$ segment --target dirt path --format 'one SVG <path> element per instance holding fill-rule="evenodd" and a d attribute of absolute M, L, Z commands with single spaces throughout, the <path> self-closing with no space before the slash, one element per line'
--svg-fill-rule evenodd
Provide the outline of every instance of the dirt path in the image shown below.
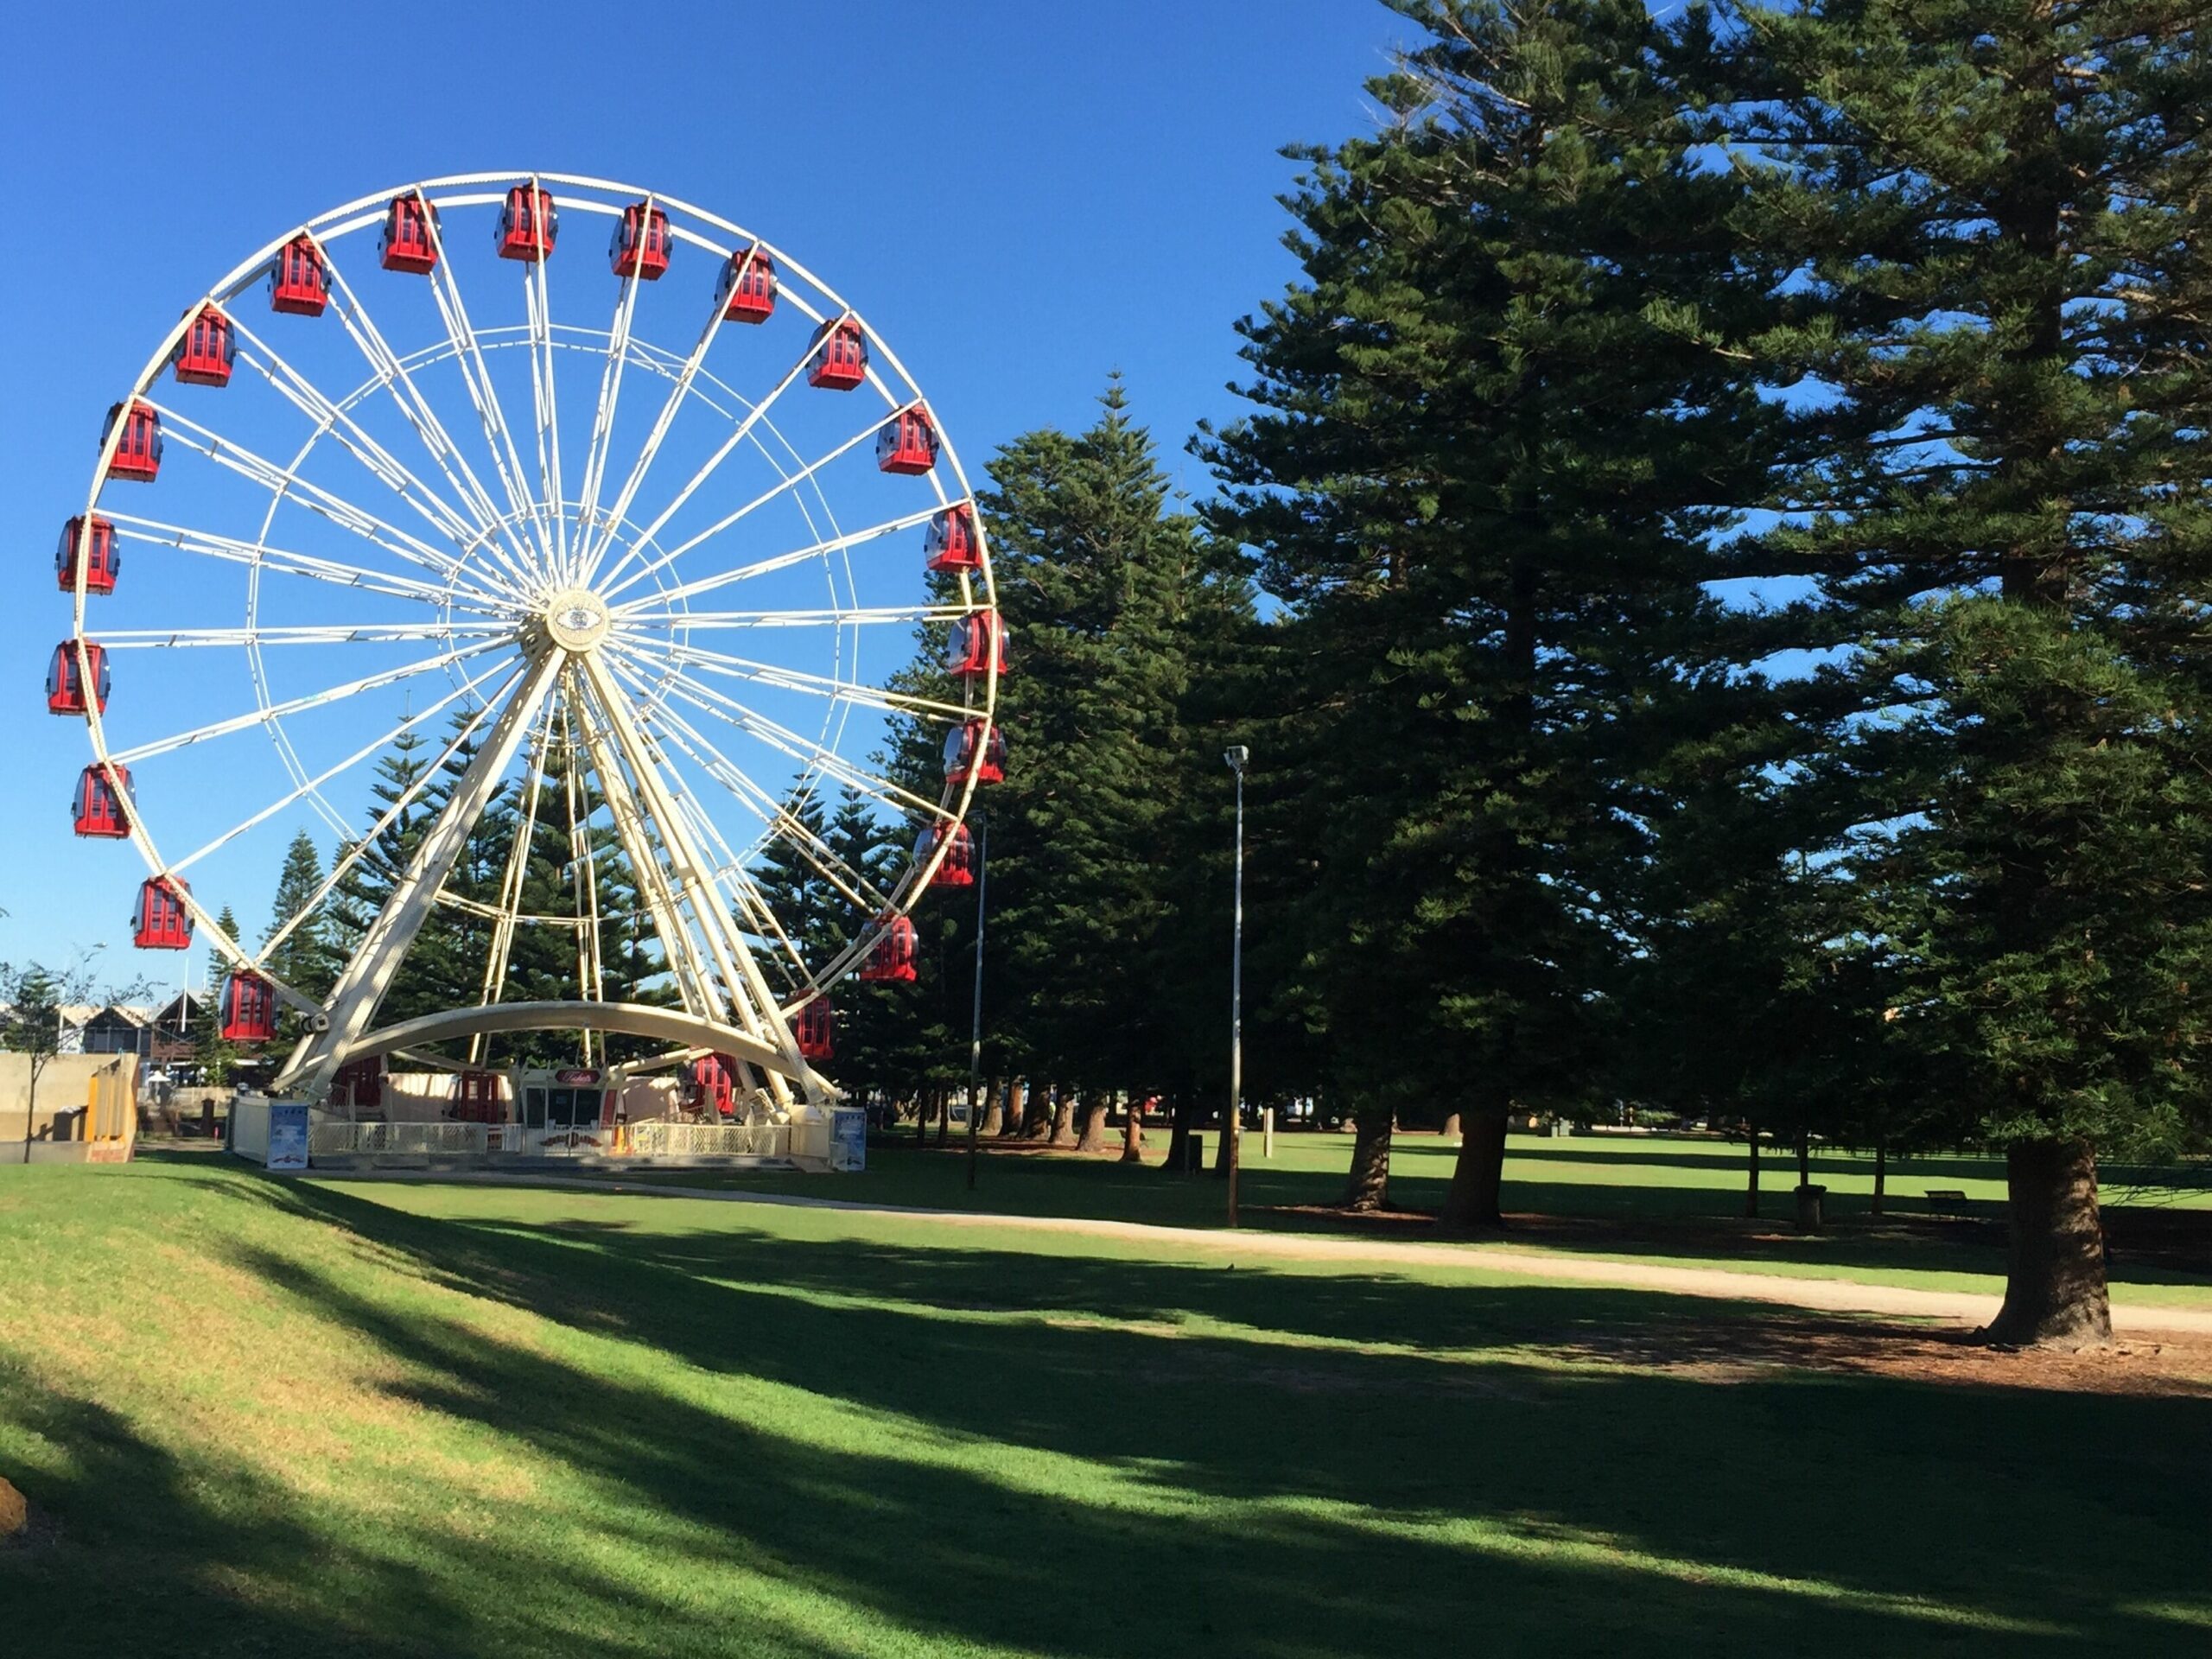
<path fill-rule="evenodd" d="M 1904 1316 L 1973 1327 L 1986 1325 L 1999 1311 L 1999 1297 L 1989 1295 L 1780 1274 L 1592 1259 L 1496 1243 L 1430 1244 L 1306 1234 L 1207 1230 L 1109 1220 L 965 1212 L 784 1194 L 563 1176 L 363 1171 L 309 1178 L 334 1181 L 378 1180 L 531 1186 L 784 1206 L 935 1221 L 952 1228 L 1020 1230 L 1117 1238 L 1154 1245 L 1172 1244 L 1228 1260 L 1340 1261 L 1348 1264 L 1442 1266 L 1607 1287 L 1646 1289 L 1699 1297 L 1772 1303 L 1813 1310 Z M 2111 1311 L 2115 1334 L 2170 1332 L 2212 1337 L 2212 1311 L 2115 1305 Z"/>

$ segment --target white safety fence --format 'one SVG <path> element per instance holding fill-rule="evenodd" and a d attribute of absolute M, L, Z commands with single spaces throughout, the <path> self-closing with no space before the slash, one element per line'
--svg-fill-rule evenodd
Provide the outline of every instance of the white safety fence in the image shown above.
<path fill-rule="evenodd" d="M 513 1149 L 516 1126 L 447 1122 L 351 1122 L 318 1116 L 309 1125 L 309 1157 L 393 1154 L 467 1154 Z"/>
<path fill-rule="evenodd" d="M 639 1156 L 788 1156 L 791 1149 L 791 1128 L 771 1123 L 744 1124 L 690 1123 L 656 1121 L 631 1125 L 628 1134 L 630 1153 Z"/>
<path fill-rule="evenodd" d="M 567 1148 L 533 1146 L 522 1125 L 443 1122 L 355 1122 L 317 1113 L 310 1118 L 309 1158 L 379 1155 L 464 1155 L 539 1151 L 556 1155 Z M 795 1152 L 792 1128 L 772 1123 L 730 1124 L 651 1121 L 630 1126 L 622 1136 L 601 1130 L 589 1150 L 598 1154 L 643 1157 L 743 1156 L 788 1157 Z"/>

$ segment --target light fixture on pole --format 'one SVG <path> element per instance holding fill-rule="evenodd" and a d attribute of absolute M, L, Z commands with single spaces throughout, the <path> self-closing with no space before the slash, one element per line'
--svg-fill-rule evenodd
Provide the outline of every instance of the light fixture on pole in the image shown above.
<path fill-rule="evenodd" d="M 1236 822 L 1232 951 L 1232 1026 L 1229 1097 L 1224 1123 L 1224 1158 L 1228 1184 L 1228 1226 L 1238 1226 L 1238 1172 L 1241 1136 L 1241 965 L 1243 909 L 1243 787 L 1249 749 L 1239 744 L 1226 750 L 1223 758 L 1236 776 Z"/>

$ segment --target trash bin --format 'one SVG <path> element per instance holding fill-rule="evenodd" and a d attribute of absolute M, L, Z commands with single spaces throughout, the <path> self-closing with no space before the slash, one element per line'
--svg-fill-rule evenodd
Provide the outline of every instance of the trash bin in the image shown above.
<path fill-rule="evenodd" d="M 1824 1220 L 1824 1200 L 1826 1191 L 1825 1185 L 1808 1184 L 1795 1188 L 1796 1205 L 1796 1227 L 1800 1232 L 1816 1233 L 1822 1230 Z"/>

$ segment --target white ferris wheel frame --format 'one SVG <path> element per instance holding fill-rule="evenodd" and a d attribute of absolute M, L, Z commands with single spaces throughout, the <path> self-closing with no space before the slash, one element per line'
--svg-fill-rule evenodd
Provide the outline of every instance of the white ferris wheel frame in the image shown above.
<path fill-rule="evenodd" d="M 438 1040 L 532 1028 L 626 1033 L 674 1043 L 662 1061 L 723 1051 L 755 1070 L 779 1106 L 821 1105 L 837 1092 L 801 1054 L 791 1024 L 798 1009 L 848 973 L 931 883 L 978 787 L 976 765 L 931 801 L 853 764 L 836 747 L 855 706 L 958 723 L 979 719 L 977 760 L 995 726 L 1000 664 L 994 648 L 958 706 L 865 686 L 841 668 L 846 624 L 956 620 L 997 607 L 988 537 L 953 442 L 889 343 L 837 292 L 777 245 L 682 198 L 594 177 L 520 170 L 447 175 L 365 194 L 276 236 L 213 284 L 161 339 L 120 408 L 152 407 L 165 438 L 270 490 L 269 505 L 252 541 L 99 507 L 129 419 L 111 422 L 87 492 L 74 559 L 72 639 L 95 766 L 103 772 L 238 730 L 266 729 L 295 789 L 181 860 L 163 857 L 135 803 L 122 816 L 153 879 L 171 877 L 302 802 L 352 842 L 313 900 L 253 951 L 225 932 L 181 879 L 170 889 L 233 970 L 257 975 L 305 1017 L 308 1032 L 274 1083 L 316 1097 L 346 1061 Z M 668 234 L 725 265 L 749 250 L 773 261 L 782 304 L 815 325 L 855 324 L 868 344 L 866 383 L 887 408 L 832 451 L 804 462 L 769 414 L 814 356 L 812 340 L 770 391 L 747 401 L 704 366 L 727 317 L 713 289 L 695 344 L 681 356 L 632 334 L 641 276 L 624 275 L 605 331 L 553 320 L 545 256 L 523 264 L 528 323 L 480 330 L 471 322 L 438 213 L 504 204 L 515 186 L 546 189 L 561 209 L 615 219 L 638 203 L 666 213 Z M 590 928 L 596 980 L 596 878 L 588 842 L 573 866 L 576 917 L 525 916 L 518 881 L 504 880 L 499 907 L 443 893 L 452 858 L 518 760 L 531 753 L 531 834 L 556 708 L 569 749 L 593 771 L 683 1010 L 587 1001 L 520 1004 L 504 1001 L 505 949 L 525 921 Z M 670 583 L 676 563 L 775 497 L 811 486 L 825 514 L 820 472 L 912 407 L 927 410 L 938 444 L 931 505 L 852 533 L 830 524 L 811 545 Z M 958 573 L 959 603 L 872 608 L 854 604 L 826 610 L 692 611 L 692 599 L 921 524 L 956 505 L 967 506 L 980 569 Z M 111 747 L 88 647 L 238 648 L 247 654 L 257 707 L 251 713 L 135 747 Z M 86 631 L 94 516 L 125 538 L 246 566 L 249 599 L 243 627 Z M 268 960 L 470 740 L 480 746 L 326 1001 L 283 982 Z M 262 458 L 153 394 L 181 340 L 210 306 L 229 319 L 240 357 L 312 423 L 309 437 L 287 463 Z M 330 309 L 366 362 L 367 378 L 334 397 L 315 385 L 254 330 L 232 302 L 302 236 L 322 257 Z M 420 200 L 436 265 L 425 275 L 448 338 L 404 355 L 385 340 L 331 250 L 341 239 L 381 226 L 393 200 Z M 375 1008 L 430 906 L 443 900 L 487 914 L 497 942 L 480 1003 L 375 1031 Z M 931 853 L 884 888 L 849 868 L 792 811 L 827 779 L 938 829 Z M 748 858 L 779 837 L 870 918 L 827 963 L 807 963 L 751 880 Z M 299 755 L 283 724 L 287 715 L 436 671 L 455 688 L 357 753 L 317 772 Z M 373 828 L 357 836 L 320 793 L 322 785 L 458 704 L 474 713 Z M 303 576 L 425 603 L 436 623 L 264 626 L 257 609 L 264 574 Z M 432 657 L 289 701 L 272 697 L 265 648 L 416 639 L 444 647 Z M 721 444 L 648 522 L 631 516 L 670 427 L 694 401 L 734 423 Z M 827 677 L 698 647 L 695 629 L 826 626 L 840 653 Z M 562 467 L 553 353 L 597 350 L 604 359 L 580 493 L 571 499 Z M 780 482 L 670 549 L 658 535 L 748 439 Z M 270 545 L 276 509 L 289 499 L 421 572 L 360 567 Z M 407 531 L 298 475 L 326 441 L 350 452 L 429 528 Z M 652 429 L 611 500 L 605 499 L 616 403 L 632 368 L 671 383 Z M 500 493 L 497 499 L 413 377 L 448 359 L 461 370 Z M 813 741 L 748 708 L 704 676 L 809 691 L 829 699 L 823 740 Z M 484 355 L 522 345 L 531 353 L 533 454 L 518 449 Z M 442 494 L 351 418 L 379 392 L 390 396 L 451 494 Z M 790 796 L 757 785 L 700 728 L 716 719 L 798 763 Z M 667 759 L 672 748 L 765 825 L 741 854 Z M 588 644 L 554 637 L 548 597 L 569 591 L 599 599 L 608 616 Z M 776 935 L 798 970 L 791 995 L 775 995 L 747 942 Z M 798 469 L 788 472 L 760 435 L 764 427 Z"/>

